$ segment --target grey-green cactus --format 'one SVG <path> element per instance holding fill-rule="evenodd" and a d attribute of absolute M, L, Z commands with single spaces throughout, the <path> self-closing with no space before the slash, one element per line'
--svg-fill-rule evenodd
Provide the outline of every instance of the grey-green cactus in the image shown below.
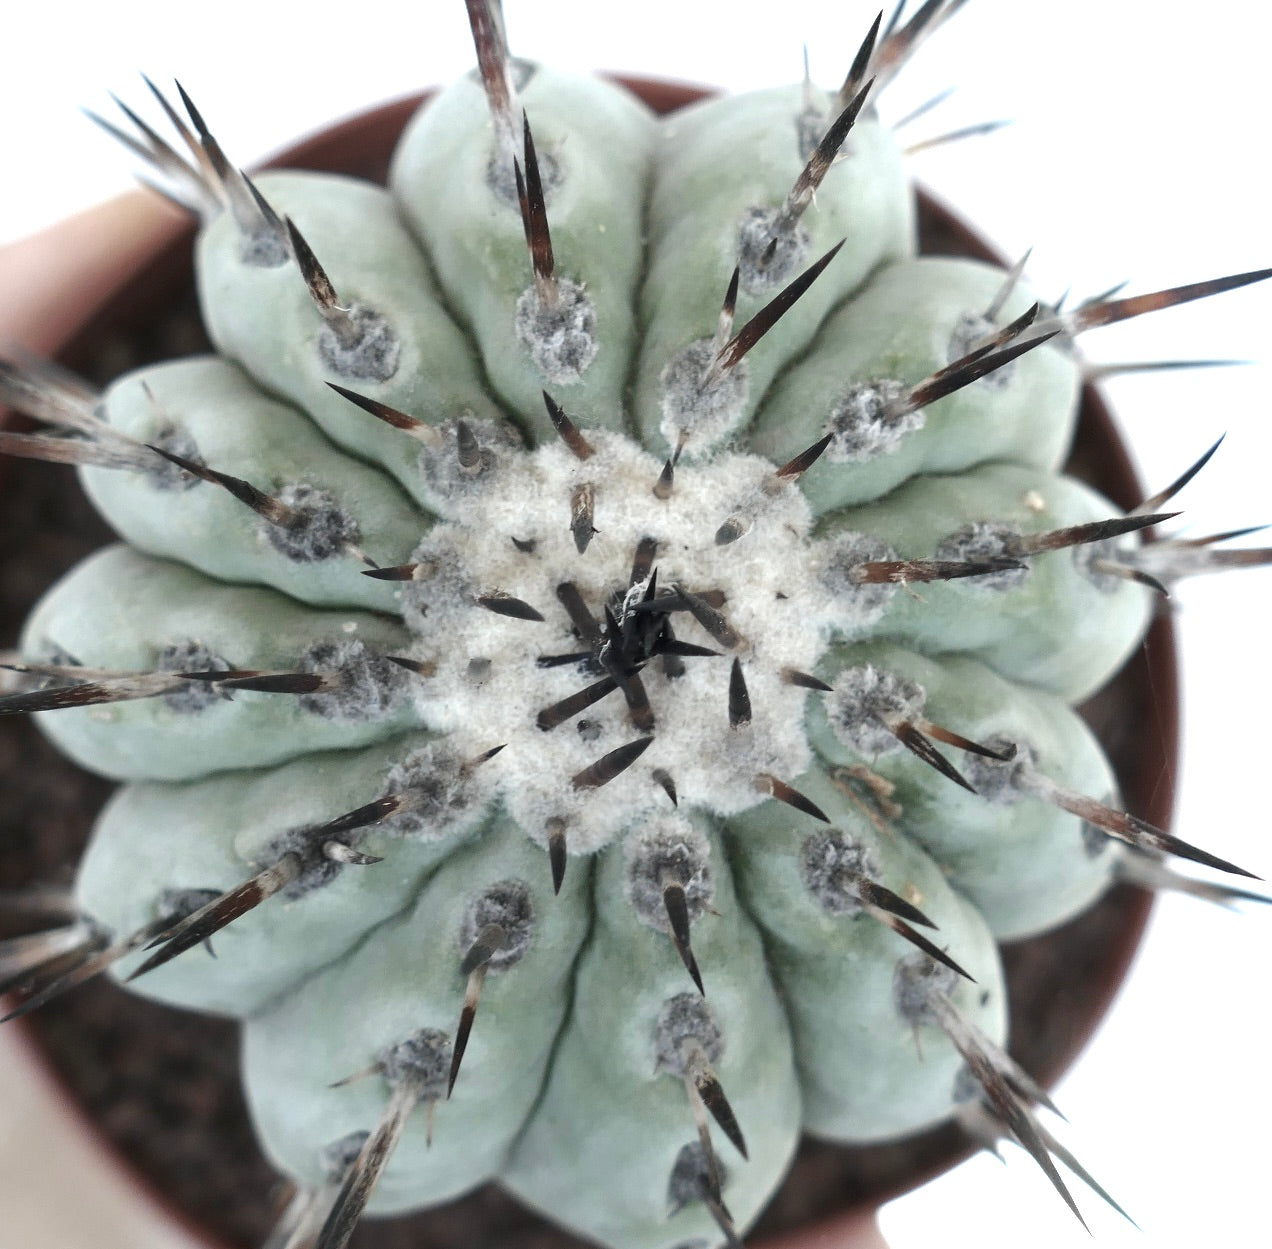
<path fill-rule="evenodd" d="M 1052 1156 L 1094 1184 L 1033 1114 L 1047 1096 L 1006 1053 L 1006 1001 L 995 942 L 1040 933 L 1080 913 L 1116 878 L 1163 882 L 1162 854 L 1240 870 L 1120 810 L 1109 764 L 1072 706 L 1102 686 L 1143 638 L 1161 584 L 1225 563 L 1208 545 L 1137 539 L 1159 521 L 1178 482 L 1128 515 L 1063 473 L 1083 372 L 1078 332 L 1270 276 L 1268 270 L 1060 311 L 1037 302 L 1018 271 L 915 255 L 913 190 L 873 103 L 919 41 L 960 5 L 936 2 L 868 37 L 838 93 L 799 87 L 707 101 L 660 120 L 619 87 L 509 58 L 497 9 L 469 3 L 481 68 L 428 102 L 402 138 L 388 190 L 325 175 L 237 173 L 186 99 L 185 154 L 144 129 L 136 141 L 176 197 L 202 216 L 197 262 L 204 319 L 221 354 L 132 372 L 100 395 L 30 364 L 4 366 L 0 393 L 48 425 L 48 434 L 0 434 L 0 450 L 79 463 L 84 486 L 123 540 L 75 569 L 34 610 L 13 663 L 32 687 L 0 698 L 0 712 L 28 711 L 82 765 L 121 781 L 81 866 L 75 927 L 2 954 L 0 969 L 35 1004 L 107 967 L 152 997 L 244 1020 L 244 1079 L 264 1149 L 300 1190 L 272 1244 L 340 1249 L 358 1216 L 427 1207 L 495 1177 L 550 1218 L 615 1249 L 736 1243 L 783 1177 L 801 1132 L 848 1143 L 895 1139 L 957 1114 L 1018 1138 L 1073 1206 Z"/>

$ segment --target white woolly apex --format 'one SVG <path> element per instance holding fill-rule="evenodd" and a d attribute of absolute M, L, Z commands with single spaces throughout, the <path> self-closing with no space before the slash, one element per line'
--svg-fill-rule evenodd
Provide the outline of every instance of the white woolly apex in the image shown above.
<path fill-rule="evenodd" d="M 805 691 L 784 681 L 783 669 L 813 670 L 830 637 L 831 596 L 815 577 L 823 560 L 810 536 L 812 515 L 799 489 L 777 478 L 774 464 L 754 455 L 724 454 L 680 466 L 669 498 L 654 497 L 662 464 L 623 435 L 586 430 L 593 453 L 583 460 L 561 442 L 526 453 L 523 471 L 493 475 L 487 487 L 452 497 L 451 519 L 434 526 L 416 554 L 430 575 L 401 587 L 406 617 L 417 637 L 412 656 L 436 664 L 435 675 L 416 686 L 421 717 L 465 758 L 507 744 L 480 778 L 531 838 L 545 845 L 552 830 L 562 830 L 569 853 L 588 853 L 606 846 L 639 820 L 672 810 L 670 794 L 654 773 L 670 776 L 680 806 L 729 816 L 767 798 L 758 776 L 798 777 L 811 763 L 804 728 Z M 540 728 L 540 712 L 605 679 L 606 606 L 621 621 L 626 603 L 628 625 L 650 639 L 668 622 L 677 640 L 717 654 L 650 657 L 638 671 L 648 705 L 641 713 L 620 687 Z M 647 739 L 649 744 L 626 769 L 601 783 L 585 771 L 613 751 Z M 572 501 L 582 487 L 592 487 L 594 535 L 581 554 L 572 525 Z M 735 636 L 714 635 L 688 608 L 681 591 L 706 597 Z M 742 505 L 750 525 L 739 539 L 720 546 L 716 531 Z M 738 715 L 730 667 L 739 659 L 750 718 Z M 654 573 L 660 612 L 631 612 L 647 591 Z M 576 659 L 544 667 L 540 658 L 577 655 Z M 521 618 L 500 613 L 511 602 Z"/>

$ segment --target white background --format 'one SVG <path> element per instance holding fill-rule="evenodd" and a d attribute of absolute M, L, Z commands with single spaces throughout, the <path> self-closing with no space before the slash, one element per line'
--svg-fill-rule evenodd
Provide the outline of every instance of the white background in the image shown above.
<path fill-rule="evenodd" d="M 905 132 L 916 138 L 969 122 L 1010 116 L 1012 129 L 915 158 L 917 172 L 1014 256 L 1034 244 L 1030 275 L 1043 295 L 1091 294 L 1125 278 L 1139 291 L 1272 264 L 1264 181 L 1269 87 L 1265 59 L 1269 30 L 1249 0 L 1213 0 L 1204 6 L 1076 0 L 1061 5 L 977 0 L 940 32 L 882 102 L 893 119 L 947 85 L 960 90 L 941 110 Z M 0 78 L 0 243 L 36 229 L 127 186 L 129 158 L 76 113 L 80 105 L 111 113 L 110 90 L 154 117 L 137 71 L 182 78 L 234 160 L 247 165 L 299 134 L 360 107 L 453 77 L 472 62 L 460 0 L 409 5 L 359 0 L 323 16 L 313 4 L 191 5 L 118 0 L 106 6 L 12 6 L 5 19 L 5 73 Z M 1056 1093 L 1072 1124 L 1057 1131 L 1143 1225 L 1139 1234 L 1077 1189 L 1100 1248 L 1267 1244 L 1270 1085 L 1265 1027 L 1270 913 L 1232 914 L 1174 897 L 1162 903 L 1131 981 L 1091 1050 Z M 513 50 L 576 67 L 623 69 L 743 88 L 796 79 L 805 42 L 818 82 L 837 84 L 874 12 L 863 0 L 785 0 L 764 10 L 726 2 L 616 4 L 507 0 Z M 1265 659 L 1269 573 L 1201 579 L 1176 593 L 1186 664 L 1187 755 L 1178 826 L 1180 834 L 1263 873 L 1272 873 L 1266 785 L 1269 666 Z M 1165 484 L 1225 429 L 1229 441 L 1180 501 L 1197 533 L 1272 519 L 1267 366 L 1124 379 L 1109 388 L 1151 484 Z M 894 1249 L 973 1245 L 983 1249 L 1067 1249 L 1092 1243 L 1021 1153 L 1012 1149 L 1008 1168 L 982 1157 L 884 1211 L 884 1225 Z M 35 1249 L 160 1249 L 179 1244 L 162 1229 L 138 1230 L 111 1204 L 80 1226 L 55 1193 L 73 1191 L 38 1088 L 0 1069 L 0 1242 Z M 1092 358 L 1267 357 L 1272 284 L 1086 336 L 1083 345 Z"/>

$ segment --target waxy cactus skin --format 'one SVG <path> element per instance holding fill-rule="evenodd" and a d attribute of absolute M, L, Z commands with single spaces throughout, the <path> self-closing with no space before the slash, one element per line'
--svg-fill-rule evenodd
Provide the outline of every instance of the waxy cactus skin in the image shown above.
<path fill-rule="evenodd" d="M 1133 536 L 1166 502 L 1124 523 L 1111 504 L 1057 475 L 1082 369 L 1070 337 L 1082 324 L 1034 307 L 1022 284 L 978 265 L 910 259 L 910 207 L 891 143 L 866 102 L 810 208 L 776 237 L 799 257 L 780 281 L 739 282 L 734 325 L 719 322 L 749 210 L 779 211 L 809 153 L 795 110 L 724 100 L 658 124 L 614 87 L 514 66 L 535 145 L 467 79 L 429 106 L 402 149 L 392 182 L 420 246 L 397 224 L 385 193 L 306 175 L 210 179 L 226 203 L 199 240 L 204 314 L 225 361 L 186 362 L 118 382 L 87 424 L 86 487 L 130 544 L 73 573 L 33 614 L 21 657 L 79 693 L 33 695 L 8 710 L 58 706 L 45 727 L 87 766 L 126 780 L 86 860 L 77 897 L 98 945 L 144 931 L 161 953 L 121 952 L 120 973 L 181 953 L 136 982 L 143 992 L 245 1017 L 246 1084 L 270 1155 L 329 1208 L 318 1244 L 341 1245 L 360 1207 L 386 1213 L 443 1200 L 495 1175 L 552 1218 L 613 1246 L 714 1243 L 749 1224 L 783 1174 L 799 1132 L 863 1142 L 915 1131 L 986 1095 L 1027 1147 L 1048 1157 L 1028 1108 L 1041 1094 L 1003 1055 L 1005 1007 L 992 939 L 1031 935 L 1074 915 L 1147 849 L 1229 866 L 1120 814 L 1100 753 L 1063 708 L 1101 685 L 1143 635 L 1153 598 Z M 428 199 L 432 120 L 456 110 L 434 144 L 466 126 L 486 143 L 461 221 L 478 241 L 461 247 Z M 790 146 L 721 208 L 731 166 L 681 169 L 698 125 L 723 127 L 705 152 L 751 146 L 758 115 Z M 553 155 L 551 109 L 578 114 L 582 97 L 623 158 L 613 179 L 592 179 Z M 630 244 L 598 247 L 585 228 L 610 210 L 616 232 L 652 183 L 646 278 Z M 524 202 L 502 169 L 498 134 L 510 135 Z M 821 258 L 826 269 L 788 305 L 781 293 Z M 864 183 L 884 224 L 859 234 Z M 641 910 L 633 880 L 644 872 L 663 907 Z M 608 1189 L 559 1164 L 584 1152 Z M 817 234 L 835 220 L 839 193 L 847 244 Z M 516 916 L 472 917 L 513 893 Z M 329 1032 L 332 1001 L 358 1023 Z M 215 972 L 195 946 L 215 932 Z M 337 1147 L 371 1132 L 352 1163 Z"/>

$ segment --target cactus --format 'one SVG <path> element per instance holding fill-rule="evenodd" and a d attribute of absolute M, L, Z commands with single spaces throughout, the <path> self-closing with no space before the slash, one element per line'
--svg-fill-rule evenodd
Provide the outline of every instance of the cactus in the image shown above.
<path fill-rule="evenodd" d="M 190 151 L 132 133 L 173 195 L 203 218 L 197 253 L 203 314 L 221 355 L 136 371 L 98 394 L 30 361 L 5 366 L 4 394 L 52 432 L 0 435 L 0 450 L 79 464 L 85 489 L 125 542 L 83 563 L 34 609 L 13 667 L 30 679 L 0 710 L 31 713 L 73 759 L 124 783 L 103 815 L 79 876 L 75 924 L 3 953 L 25 1011 L 106 968 L 161 1000 L 244 1019 L 244 1079 L 265 1150 L 299 1187 L 276 1244 L 342 1247 L 358 1216 L 430 1206 L 494 1177 L 552 1219 L 615 1249 L 737 1242 L 781 1180 L 801 1131 L 854 1143 L 894 1139 L 955 1115 L 987 1135 L 1014 1135 L 1078 1212 L 1057 1161 L 1108 1198 L 1035 1113 L 1050 1099 L 1005 1052 L 1005 998 L 995 945 L 1062 924 L 1119 879 L 1196 890 L 1162 856 L 1248 873 L 1119 809 L 1110 766 L 1071 706 L 1102 686 L 1143 638 L 1159 592 L 1184 575 L 1264 558 L 1179 538 L 1139 545 L 1201 462 L 1127 515 L 1062 472 L 1083 373 L 1078 333 L 1268 277 L 1268 270 L 1056 310 L 1036 300 L 1019 271 L 913 255 L 913 202 L 897 143 L 873 105 L 916 46 L 960 6 L 934 2 L 869 33 L 837 94 L 798 87 L 708 102 L 658 123 L 619 88 L 509 58 L 498 10 L 469 3 L 480 68 L 431 101 L 402 138 L 389 191 L 313 174 L 238 174 L 188 98 L 164 106 Z M 1205 885 L 1220 901 L 1249 896 L 1240 887 Z"/>

